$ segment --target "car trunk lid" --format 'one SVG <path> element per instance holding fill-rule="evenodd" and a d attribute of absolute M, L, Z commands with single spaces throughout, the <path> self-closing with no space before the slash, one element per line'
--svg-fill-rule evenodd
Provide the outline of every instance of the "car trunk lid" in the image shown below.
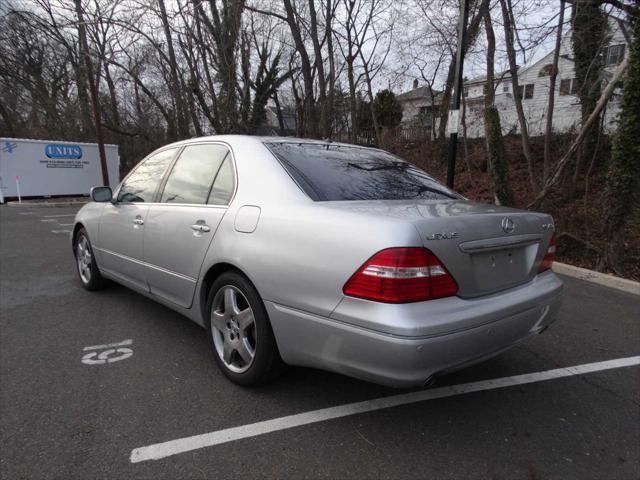
<path fill-rule="evenodd" d="M 409 221 L 415 226 L 425 247 L 434 253 L 446 267 L 458 284 L 458 297 L 469 298 L 486 295 L 520 285 L 534 278 L 553 230 L 553 220 L 549 215 L 463 200 L 445 201 L 419 201 L 415 202 L 397 201 L 339 202 L 345 205 L 350 203 L 349 209 L 369 214 L 395 217 Z"/>

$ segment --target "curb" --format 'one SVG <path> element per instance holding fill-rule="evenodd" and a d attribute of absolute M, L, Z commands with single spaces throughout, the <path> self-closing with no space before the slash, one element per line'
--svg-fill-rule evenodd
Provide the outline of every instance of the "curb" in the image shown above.
<path fill-rule="evenodd" d="M 78 201 L 70 202 L 72 201 L 60 202 L 25 202 L 21 203 L 13 201 L 5 203 L 6 207 L 21 208 L 44 208 L 65 207 L 82 206 L 88 203 L 88 199 L 87 201 Z"/>
<path fill-rule="evenodd" d="M 558 262 L 554 262 L 552 268 L 554 272 L 597 284 L 612 288 L 632 294 L 640 296 L 640 283 L 638 282 L 599 272 Z"/>

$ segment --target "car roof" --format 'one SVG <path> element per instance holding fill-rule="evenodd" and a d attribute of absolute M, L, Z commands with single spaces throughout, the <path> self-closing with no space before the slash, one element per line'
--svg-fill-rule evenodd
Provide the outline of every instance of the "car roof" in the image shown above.
<path fill-rule="evenodd" d="M 254 142 L 262 144 L 275 143 L 315 144 L 329 144 L 339 146 L 357 148 L 362 148 L 373 149 L 368 147 L 329 140 L 314 139 L 282 136 L 262 136 L 234 134 L 224 134 L 222 135 L 215 135 L 190 138 L 169 144 L 162 147 L 163 148 L 171 146 L 179 146 L 206 141 L 219 141 L 228 143 L 232 146 L 240 142 Z"/>

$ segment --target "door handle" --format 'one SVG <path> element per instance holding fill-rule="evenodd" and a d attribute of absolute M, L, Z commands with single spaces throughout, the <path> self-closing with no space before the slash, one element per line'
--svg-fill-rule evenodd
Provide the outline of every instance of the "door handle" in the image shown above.
<path fill-rule="evenodd" d="M 196 231 L 205 232 L 210 232 L 210 228 L 208 225 L 204 224 L 200 224 L 196 223 L 196 224 L 191 225 L 192 230 Z"/>

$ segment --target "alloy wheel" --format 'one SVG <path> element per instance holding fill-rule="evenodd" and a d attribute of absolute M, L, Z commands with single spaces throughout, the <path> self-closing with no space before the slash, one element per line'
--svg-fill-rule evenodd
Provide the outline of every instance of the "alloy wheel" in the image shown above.
<path fill-rule="evenodd" d="M 83 283 L 88 284 L 91 280 L 91 273 L 92 257 L 91 252 L 87 238 L 82 234 L 77 243 L 76 250 L 76 257 L 79 274 Z"/>
<path fill-rule="evenodd" d="M 228 285 L 219 289 L 214 298 L 211 311 L 211 329 L 215 348 L 219 357 L 228 369 L 237 373 L 242 373 L 248 370 L 252 364 L 256 353 L 256 328 L 254 314 L 244 294 L 236 287 Z"/>

